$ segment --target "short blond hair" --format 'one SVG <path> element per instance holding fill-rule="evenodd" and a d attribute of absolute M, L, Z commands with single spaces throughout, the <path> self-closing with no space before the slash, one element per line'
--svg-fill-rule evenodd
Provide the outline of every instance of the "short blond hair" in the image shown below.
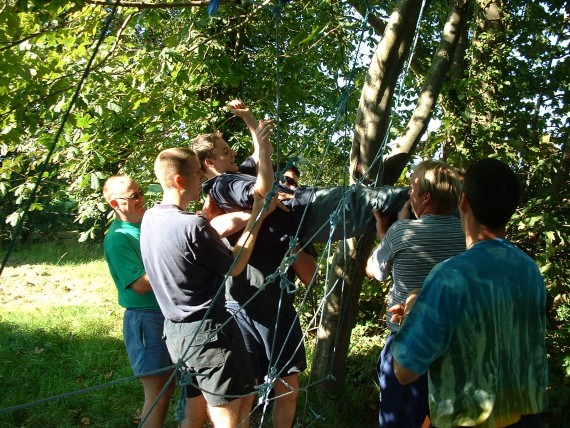
<path fill-rule="evenodd" d="M 414 169 L 413 176 L 418 179 L 418 191 L 420 195 L 430 192 L 434 206 L 439 212 L 452 212 L 457 209 L 462 190 L 461 180 L 456 170 L 450 166 L 441 161 L 435 160 L 426 160 L 417 165 Z"/>
<path fill-rule="evenodd" d="M 117 197 L 118 190 L 121 184 L 125 186 L 123 187 L 127 187 L 132 184 L 136 182 L 129 177 L 124 175 L 115 175 L 108 178 L 103 187 L 103 195 L 107 203 L 111 206 L 111 201 Z"/>
<path fill-rule="evenodd" d="M 155 161 L 154 168 L 155 175 L 163 188 L 169 188 L 173 187 L 172 180 L 175 175 L 187 176 L 193 171 L 189 160 L 192 158 L 198 158 L 195 152 L 188 148 L 170 148 L 159 153 Z"/>

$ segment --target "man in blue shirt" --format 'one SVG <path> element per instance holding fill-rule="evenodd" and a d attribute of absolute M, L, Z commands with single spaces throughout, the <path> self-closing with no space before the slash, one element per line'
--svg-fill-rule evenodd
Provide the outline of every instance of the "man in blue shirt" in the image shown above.
<path fill-rule="evenodd" d="M 521 193 L 517 176 L 507 165 L 495 159 L 484 159 L 473 164 L 465 174 L 463 192 L 460 202 L 461 223 L 465 232 L 467 251 L 436 266 L 427 278 L 417 299 L 392 345 L 396 378 L 403 384 L 410 383 L 427 371 L 429 383 L 429 400 L 432 426 L 439 427 L 475 426 L 480 427 L 541 427 L 538 414 L 544 409 L 547 380 L 547 360 L 545 344 L 545 309 L 546 293 L 543 279 L 534 261 L 505 238 L 505 227 L 515 210 Z"/>

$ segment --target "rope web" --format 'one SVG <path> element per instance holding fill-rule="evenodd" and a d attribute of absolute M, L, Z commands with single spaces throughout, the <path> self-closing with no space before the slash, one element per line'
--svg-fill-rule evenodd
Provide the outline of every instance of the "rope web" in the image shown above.
<path fill-rule="evenodd" d="M 59 129 L 55 136 L 28 201 L 24 208 L 24 215 L 20 217 L 0 269 L 1 274 L 15 246 L 16 240 L 21 230 L 25 215 L 29 210 L 48 164 L 83 85 L 91 70 L 92 64 L 116 14 L 120 1 L 108 2 L 111 7 L 99 37 L 65 114 Z M 280 286 L 280 298 L 273 332 L 277 330 L 284 296 L 298 293 L 300 289 L 295 282 L 290 280 L 287 273 L 297 259 L 295 251 L 299 243 L 302 250 L 306 249 L 314 236 L 306 236 L 304 242 L 299 241 L 301 225 L 305 220 L 308 210 L 305 210 L 295 236 L 291 237 L 288 249 L 281 263 L 274 273 L 266 277 L 263 285 L 238 310 L 244 310 L 268 286 Z M 349 75 L 346 80 L 344 90 L 337 104 L 336 117 L 328 129 L 329 137 L 323 153 L 321 164 L 313 182 L 313 192 L 323 173 L 323 168 L 341 121 L 347 117 L 347 103 L 358 63 L 357 59 L 361 51 L 368 18 L 371 11 L 370 6 L 366 0 L 366 12 L 361 20 L 359 28 L 360 36 Z M 279 378 L 284 374 L 273 364 L 281 358 L 283 350 L 276 347 L 274 334 L 270 355 L 269 370 L 264 379 L 258 379 L 259 383 L 256 388 L 259 399 L 250 412 L 250 416 L 261 407 L 262 411 L 260 426 L 264 424 L 270 403 L 277 398 L 270 395 L 276 381 L 285 382 Z M 184 419 L 184 387 L 190 385 L 200 389 L 196 381 L 197 374 L 188 372 L 185 363 L 198 349 L 192 350 L 189 345 L 181 359 L 170 366 L 145 374 L 154 376 L 175 369 L 159 396 L 165 393 L 171 383 L 177 381 L 181 387 L 181 394 L 176 411 L 176 419 L 180 421 Z M 280 141 L 281 81 L 280 77 L 281 45 L 280 23 L 284 5 L 282 0 L 273 5 L 246 0 L 259 8 L 264 7 L 271 8 L 275 21 L 276 79 L 276 125 L 275 141 L 278 165 L 279 165 Z M 367 172 L 352 186 L 343 185 L 344 192 L 335 210 L 330 214 L 328 222 L 322 225 L 320 229 L 330 226 L 330 234 L 317 261 L 317 267 L 326 265 L 325 260 L 330 259 L 334 248 L 332 234 L 340 225 L 344 225 L 344 217 L 347 206 L 347 198 L 367 177 Z M 119 380 L 11 407 L 0 409 L 0 414 L 22 410 L 42 404 L 87 393 L 134 380 L 138 376 L 131 376 Z M 316 311 L 308 321 L 297 349 L 301 348 L 310 330 L 319 325 L 323 310 L 329 294 L 334 290 L 332 286 L 321 298 Z M 306 140 L 297 153 L 288 159 L 284 167 L 275 173 L 276 180 L 266 200 L 266 208 L 278 189 L 278 183 L 285 171 L 298 161 L 301 153 L 308 147 L 310 141 Z M 426 2 L 423 0 L 422 7 L 416 27 L 414 39 L 404 72 L 397 83 L 399 90 L 395 101 L 399 102 L 419 33 L 419 25 L 424 12 Z M 303 296 L 298 299 L 295 322 L 314 293 L 317 271 L 304 292 Z M 326 378 L 312 381 L 296 390 L 293 386 L 285 384 L 290 390 L 289 394 L 308 391 L 311 387 L 334 378 L 330 367 Z M 302 416 L 305 426 L 311 426 L 325 418 L 308 403 L 312 421 L 306 421 L 306 414 Z M 383 149 L 387 143 L 390 133 L 386 133 L 385 137 L 372 164 L 381 161 Z M 226 276 L 218 288 L 213 301 L 224 298 Z M 213 339 L 220 330 L 234 319 L 234 314 L 205 340 Z M 200 324 L 201 327 L 208 318 L 214 305 L 210 305 Z M 329 284 L 331 271 L 328 265 L 324 277 L 324 283 Z M 142 415 L 139 427 L 144 424 L 148 415 Z M 287 339 L 292 334 L 293 324 L 287 332 Z M 149 415 L 158 403 L 158 399 L 149 410 Z M 344 168 L 345 184 L 347 180 L 347 167 Z M 238 398 L 238 396 L 225 396 L 229 398 Z M 338 325 L 343 321 L 339 316 Z M 286 366 L 290 361 L 280 364 Z M 197 331 L 191 343 L 196 339 Z M 344 130 L 346 138 L 347 126 Z M 201 390 L 216 395 L 210 391 Z"/>

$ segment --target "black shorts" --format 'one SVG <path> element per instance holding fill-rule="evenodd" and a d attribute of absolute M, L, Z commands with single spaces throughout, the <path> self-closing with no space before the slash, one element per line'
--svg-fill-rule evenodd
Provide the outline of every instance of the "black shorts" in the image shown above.
<path fill-rule="evenodd" d="M 306 369 L 306 354 L 303 339 L 303 335 L 299 319 L 292 305 L 282 308 L 277 319 L 262 319 L 247 311 L 247 307 L 239 311 L 239 304 L 235 302 L 226 302 L 226 307 L 231 314 L 235 315 L 235 319 L 243 335 L 246 347 L 251 357 L 255 374 L 259 382 L 263 381 L 270 368 L 275 369 L 277 377 L 283 377 L 294 374 L 298 374 Z"/>
<path fill-rule="evenodd" d="M 167 345 L 173 361 L 177 362 L 183 359 L 192 378 L 193 389 L 189 384 L 186 388 L 187 397 L 197 396 L 199 389 L 210 406 L 220 406 L 238 398 L 254 392 L 255 381 L 253 371 L 242 336 L 235 322 L 231 321 L 220 330 L 221 323 L 207 318 L 204 322 L 200 321 L 185 323 L 175 323 L 168 320 L 165 323 L 165 332 Z"/>

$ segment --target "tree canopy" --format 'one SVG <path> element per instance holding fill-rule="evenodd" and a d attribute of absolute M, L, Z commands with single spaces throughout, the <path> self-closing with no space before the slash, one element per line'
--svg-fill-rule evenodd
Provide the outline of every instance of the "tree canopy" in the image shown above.
<path fill-rule="evenodd" d="M 278 120 L 277 158 L 297 160 L 305 182 L 330 185 L 348 182 L 351 146 L 354 157 L 353 132 L 362 109 L 360 93 L 367 83 L 393 92 L 385 99 L 385 113 L 390 122 L 372 140 L 365 143 L 356 157 L 363 163 L 363 155 L 385 159 L 384 171 L 396 174 L 387 181 L 405 178 L 402 169 L 425 157 L 437 157 L 463 169 L 473 160 L 492 155 L 508 162 L 518 173 L 525 187 L 522 204 L 510 226 L 509 237 L 536 259 L 544 274 L 553 300 L 559 303 L 568 299 L 569 255 L 569 133 L 570 74 L 569 70 L 570 4 L 566 1 L 424 1 L 415 44 L 408 47 L 413 53 L 409 72 L 380 70 L 393 80 L 372 81 L 369 67 L 392 15 L 406 5 L 406 1 L 308 1 L 223 2 L 215 16 L 207 15 L 208 1 L 70 1 L 9 0 L 0 8 L 0 157 L 1 239 L 7 239 L 28 207 L 25 230 L 55 230 L 58 224 L 74 221 L 82 239 L 100 239 L 105 228 L 108 212 L 101 195 L 101 183 L 110 175 L 124 173 L 146 185 L 153 182 L 152 163 L 160 149 L 185 145 L 196 134 L 219 128 L 244 159 L 249 147 L 246 129 L 225 110 L 225 103 L 237 97 L 250 104 L 258 117 L 270 116 Z M 388 168 L 389 160 L 402 159 L 401 168 Z M 36 195 L 31 193 L 41 179 Z M 429 105 L 423 113 L 419 107 Z"/>

